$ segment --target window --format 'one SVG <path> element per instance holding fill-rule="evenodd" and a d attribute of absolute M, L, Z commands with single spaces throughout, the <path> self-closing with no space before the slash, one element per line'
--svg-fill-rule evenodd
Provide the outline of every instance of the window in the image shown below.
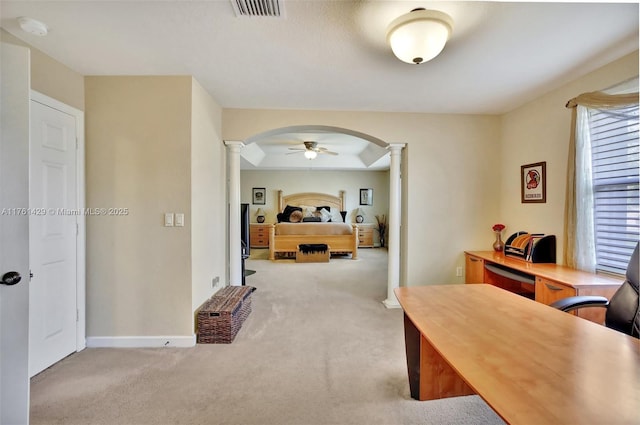
<path fill-rule="evenodd" d="M 593 194 L 593 217 L 596 271 L 600 271 L 624 274 L 632 252 L 640 237 L 640 151 L 638 114 L 639 110 L 637 105 L 604 110 L 588 109 L 589 128 L 591 147 L 591 179 Z"/>

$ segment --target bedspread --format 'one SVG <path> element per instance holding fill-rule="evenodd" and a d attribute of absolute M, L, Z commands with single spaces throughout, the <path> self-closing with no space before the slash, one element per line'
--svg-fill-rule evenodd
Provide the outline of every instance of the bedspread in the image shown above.
<path fill-rule="evenodd" d="M 349 235 L 353 233 L 352 225 L 347 223 L 319 222 L 288 223 L 284 222 L 275 225 L 275 234 L 278 235 Z"/>

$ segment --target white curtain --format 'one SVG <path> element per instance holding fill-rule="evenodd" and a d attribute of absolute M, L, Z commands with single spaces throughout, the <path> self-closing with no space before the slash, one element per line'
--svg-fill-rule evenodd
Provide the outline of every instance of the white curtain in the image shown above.
<path fill-rule="evenodd" d="M 638 105 L 638 92 L 612 95 L 602 92 L 592 92 L 582 94 L 568 101 L 566 107 L 572 109 L 571 128 L 568 157 L 565 213 L 564 250 L 563 262 L 567 266 L 584 270 L 593 271 L 596 263 L 595 244 L 595 233 L 593 211 L 593 202 L 591 152 L 589 126 L 589 108 L 614 114 L 616 110 L 625 105 Z M 635 87 L 637 87 L 637 79 L 635 79 Z"/>
<path fill-rule="evenodd" d="M 595 229 L 593 213 L 594 209 L 594 197 L 592 181 L 592 169 L 591 146 L 589 123 L 589 111 L 587 107 L 578 104 L 576 119 L 575 150 L 575 177 L 576 227 L 574 252 L 575 268 L 590 272 L 595 272 L 596 265 L 595 244 Z"/>

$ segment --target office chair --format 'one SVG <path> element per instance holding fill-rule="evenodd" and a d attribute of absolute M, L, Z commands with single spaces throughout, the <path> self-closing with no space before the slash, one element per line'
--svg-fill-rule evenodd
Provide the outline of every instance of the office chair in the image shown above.
<path fill-rule="evenodd" d="M 626 279 L 610 299 L 599 296 L 577 296 L 560 299 L 549 305 L 561 310 L 567 312 L 580 308 L 591 307 L 603 307 L 607 309 L 605 315 L 605 325 L 608 327 L 640 339 L 640 323 L 639 276 L 640 259 L 639 258 L 639 248 L 640 242 L 635 247 L 626 272 Z"/>

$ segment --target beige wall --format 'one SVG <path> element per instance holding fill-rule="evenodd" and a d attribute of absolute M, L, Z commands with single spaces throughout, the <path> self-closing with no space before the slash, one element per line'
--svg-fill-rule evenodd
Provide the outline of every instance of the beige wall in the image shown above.
<path fill-rule="evenodd" d="M 302 192 L 315 192 L 326 193 L 337 196 L 342 189 L 346 192 L 346 222 L 355 222 L 355 210 L 360 207 L 359 202 L 359 188 L 373 188 L 373 206 L 362 206 L 365 216 L 365 222 L 376 223 L 376 215 L 388 215 L 389 207 L 389 171 L 320 171 L 316 170 L 300 171 L 280 171 L 246 170 L 241 172 L 241 202 L 250 204 L 250 222 L 256 222 L 255 213 L 260 206 L 266 213 L 266 222 L 272 223 L 276 222 L 277 206 L 277 191 L 282 190 L 284 195 Z M 252 205 L 252 190 L 255 186 L 266 188 L 267 196 L 265 205 Z"/>
<path fill-rule="evenodd" d="M 192 234 L 191 240 L 192 294 L 192 312 L 217 290 L 228 281 L 226 247 L 226 174 L 226 152 L 221 137 L 221 109 L 194 78 L 192 88 L 191 169 L 191 210 Z M 219 277 L 219 282 L 214 289 L 212 282 L 215 276 Z"/>
<path fill-rule="evenodd" d="M 500 210 L 497 219 L 506 225 L 505 236 L 520 230 L 556 235 L 558 244 L 557 259 L 561 262 L 563 250 L 562 241 L 564 234 L 563 223 L 568 147 L 570 129 L 571 111 L 564 106 L 568 100 L 582 93 L 604 89 L 638 75 L 638 51 L 599 69 L 564 86 L 545 94 L 533 101 L 504 115 L 502 119 L 501 159 Z M 547 202 L 543 204 L 522 204 L 520 190 L 520 165 L 546 161 L 547 175 Z M 474 248 L 482 248 L 478 243 Z"/>
<path fill-rule="evenodd" d="M 88 207 L 120 207 L 129 209 L 128 216 L 87 218 L 87 336 L 131 336 L 192 335 L 191 258 L 191 107 L 192 77 L 86 77 L 86 178 Z M 183 212 L 186 218 L 185 227 L 163 227 L 164 212 Z"/>
<path fill-rule="evenodd" d="M 407 180 L 407 211 L 406 230 L 409 234 L 403 253 L 409 259 L 402 283 L 409 286 L 416 285 L 450 283 L 463 283 L 464 277 L 455 277 L 455 268 L 464 266 L 463 251 L 476 244 L 490 250 L 492 241 L 491 227 L 498 213 L 499 197 L 499 120 L 494 116 L 442 115 L 427 115 L 412 128 L 420 138 L 407 144 L 408 171 L 404 174 Z"/>
<path fill-rule="evenodd" d="M 402 266 L 402 283 L 409 285 L 462 282 L 464 278 L 455 276 L 455 267 L 464 265 L 463 251 L 469 247 L 483 245 L 489 249 L 493 241 L 491 227 L 499 214 L 500 184 L 500 121 L 498 116 L 484 116 L 332 111 L 252 110 L 224 109 L 223 114 L 223 139 L 228 140 L 243 140 L 265 131 L 295 125 L 326 125 L 340 127 L 361 132 L 383 140 L 388 143 L 407 143 L 406 151 L 403 157 L 403 219 L 401 256 Z"/>
<path fill-rule="evenodd" d="M 84 110 L 84 77 L 66 66 L 0 28 L 0 39 L 4 42 L 25 46 L 29 48 L 31 52 L 31 87 L 32 89 L 80 110 Z"/>

